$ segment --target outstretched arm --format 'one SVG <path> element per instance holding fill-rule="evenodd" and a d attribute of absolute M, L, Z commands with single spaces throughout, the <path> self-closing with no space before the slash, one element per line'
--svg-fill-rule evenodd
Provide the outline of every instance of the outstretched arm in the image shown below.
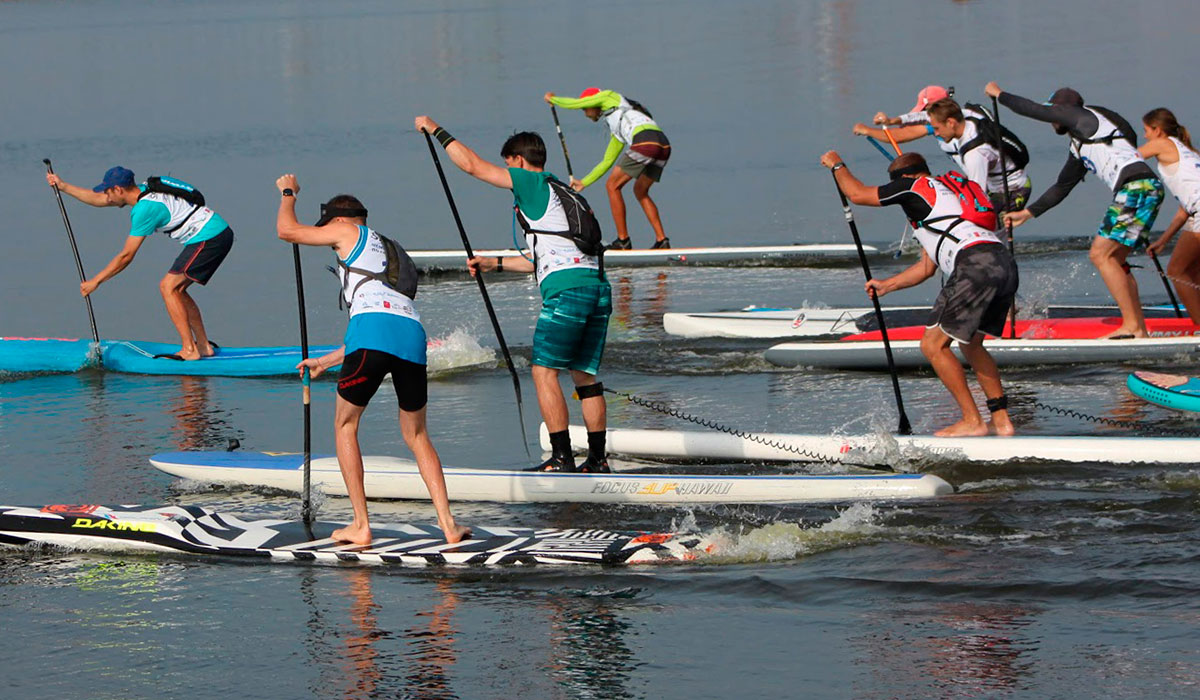
<path fill-rule="evenodd" d="M 869 296 L 881 297 L 893 291 L 918 285 L 933 276 L 937 270 L 936 265 L 923 248 L 920 259 L 912 265 L 896 275 L 883 280 L 873 279 L 866 281 L 864 288 Z"/>
<path fill-rule="evenodd" d="M 431 135 L 437 138 L 455 165 L 468 174 L 482 181 L 500 188 L 512 189 L 513 185 L 507 168 L 488 162 L 467 146 L 450 135 L 428 116 L 417 116 L 414 123 L 417 130 Z"/>
<path fill-rule="evenodd" d="M 99 272 L 91 278 L 80 284 L 81 295 L 87 297 L 102 283 L 114 277 L 122 271 L 132 262 L 145 238 L 144 236 L 129 236 L 120 252 Z"/>
<path fill-rule="evenodd" d="M 867 186 L 852 175 L 838 153 L 832 150 L 827 152 L 822 156 L 820 161 L 823 166 L 833 169 L 835 179 L 839 187 L 850 202 L 861 205 L 878 207 L 880 204 L 877 187 Z"/>
<path fill-rule="evenodd" d="M 59 189 L 60 192 L 67 194 L 86 204 L 97 207 L 115 206 L 109 203 L 105 194 L 95 192 L 90 189 L 84 188 L 69 184 L 53 173 L 46 173 L 46 179 L 48 184 Z"/>
<path fill-rule="evenodd" d="M 877 128 L 858 123 L 853 128 L 853 134 L 863 136 L 868 136 L 878 139 L 887 140 L 889 134 L 899 143 L 909 142 L 925 136 L 932 132 L 923 124 L 915 124 L 887 129 Z"/>

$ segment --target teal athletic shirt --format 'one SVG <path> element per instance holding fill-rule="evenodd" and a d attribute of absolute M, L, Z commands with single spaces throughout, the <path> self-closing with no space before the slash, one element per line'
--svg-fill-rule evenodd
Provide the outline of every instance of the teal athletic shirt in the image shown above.
<path fill-rule="evenodd" d="M 170 214 L 166 205 L 161 202 L 145 199 L 141 199 L 131 208 L 130 215 L 131 224 L 129 236 L 144 237 L 152 234 L 159 228 L 167 226 L 170 221 Z M 211 239 L 229 227 L 226 221 L 214 211 L 211 218 L 197 234 L 184 244 L 188 245 L 198 243 Z M 147 186 L 143 182 L 139 187 L 144 192 Z"/>
<path fill-rule="evenodd" d="M 542 219 L 546 214 L 550 204 L 551 190 L 546 180 L 555 176 L 547 172 L 537 172 L 516 168 L 507 168 L 513 184 L 512 189 L 515 203 L 527 220 L 534 221 Z M 543 300 L 549 299 L 567 289 L 598 285 L 608 285 L 607 279 L 597 269 L 585 268 L 568 268 L 552 272 L 544 277 L 540 284 L 540 290 Z M 565 218 L 561 225 L 566 230 Z M 548 226 L 547 230 L 560 230 Z"/>

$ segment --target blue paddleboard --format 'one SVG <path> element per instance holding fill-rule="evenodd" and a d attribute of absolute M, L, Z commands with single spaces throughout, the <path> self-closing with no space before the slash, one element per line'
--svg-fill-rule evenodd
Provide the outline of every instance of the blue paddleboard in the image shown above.
<path fill-rule="evenodd" d="M 1128 376 L 1126 384 L 1132 393 L 1150 402 L 1172 409 L 1200 412 L 1200 378 L 1143 371 L 1137 371 Z"/>

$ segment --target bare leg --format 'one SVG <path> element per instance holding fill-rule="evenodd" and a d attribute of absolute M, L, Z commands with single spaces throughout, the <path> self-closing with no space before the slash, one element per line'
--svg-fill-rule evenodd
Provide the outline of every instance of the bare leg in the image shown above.
<path fill-rule="evenodd" d="M 1136 283 L 1131 274 L 1125 271 L 1123 265 L 1129 252 L 1129 248 L 1113 240 L 1096 235 L 1089 252 L 1089 259 L 1095 265 L 1121 312 L 1122 322 L 1120 327 L 1103 337 L 1110 337 L 1120 335 L 1132 335 L 1136 337 L 1147 337 L 1147 332 Z"/>
<path fill-rule="evenodd" d="M 634 185 L 634 194 L 641 205 L 655 233 L 657 240 L 661 241 L 666 237 L 657 206 L 648 194 L 650 187 L 654 184 L 654 180 L 644 174 L 639 176 Z"/>
<path fill-rule="evenodd" d="M 417 411 L 411 412 L 400 410 L 399 420 L 403 438 L 414 455 L 423 480 L 430 494 L 437 516 L 438 523 L 442 530 L 448 543 L 452 544 L 460 541 L 470 534 L 470 528 L 456 524 L 451 513 L 442 465 L 426 429 L 426 408 L 423 407 Z"/>
<path fill-rule="evenodd" d="M 334 531 L 331 536 L 336 540 L 363 545 L 371 544 L 372 538 L 369 523 L 364 484 L 364 472 L 361 452 L 358 440 L 359 423 L 365 407 L 356 406 L 338 395 L 335 411 L 335 430 L 336 450 L 339 464 L 354 514 L 353 522 L 349 526 Z"/>
<path fill-rule="evenodd" d="M 1172 253 L 1166 269 L 1168 275 L 1178 281 L 1172 281 L 1179 300 L 1184 306 L 1193 323 L 1200 324 L 1200 289 L 1193 285 L 1200 285 L 1200 234 L 1181 230 L 1179 239 Z"/>
<path fill-rule="evenodd" d="M 192 283 L 183 274 L 168 273 L 160 282 L 160 292 L 164 300 L 168 314 L 181 339 L 181 349 L 179 355 L 183 360 L 195 360 L 200 358 L 201 354 L 194 339 L 187 301 L 191 299 L 186 293 L 186 289 Z M 197 321 L 199 312 L 197 308 Z"/>
<path fill-rule="evenodd" d="M 585 424 L 588 432 L 596 432 L 606 430 L 606 403 L 604 395 L 582 399 L 581 407 Z M 586 386 L 596 383 L 596 376 L 577 370 L 570 370 L 575 386 Z"/>
<path fill-rule="evenodd" d="M 568 429 L 569 423 L 568 407 L 559 382 L 559 370 L 538 365 L 533 365 L 532 372 L 540 411 L 548 432 L 553 433 Z"/>
<path fill-rule="evenodd" d="M 960 362 L 950 349 L 952 339 L 937 327 L 927 328 L 921 342 L 922 352 L 931 363 L 936 373 L 956 401 L 962 414 L 962 419 L 954 424 L 936 432 L 935 436 L 979 436 L 987 434 L 988 428 L 978 410 L 967 384 L 965 373 Z"/>
<path fill-rule="evenodd" d="M 183 301 L 187 310 L 189 327 L 198 349 L 202 357 L 212 356 L 214 351 L 209 341 L 198 306 L 185 288 L 182 292 Z"/>
<path fill-rule="evenodd" d="M 618 168 L 614 168 L 611 173 L 606 183 L 606 188 L 609 198 L 611 211 L 614 219 L 617 237 L 623 240 L 629 238 L 627 227 L 625 204 L 621 190 L 632 178 Z"/>
<path fill-rule="evenodd" d="M 977 333 L 968 344 L 958 344 L 973 369 L 977 380 L 988 399 L 996 399 L 1005 394 L 999 376 L 999 372 L 994 359 L 983 345 L 984 334 Z M 1014 434 L 1015 430 L 1007 409 L 992 412 L 988 427 L 991 434 L 1009 436 Z"/>

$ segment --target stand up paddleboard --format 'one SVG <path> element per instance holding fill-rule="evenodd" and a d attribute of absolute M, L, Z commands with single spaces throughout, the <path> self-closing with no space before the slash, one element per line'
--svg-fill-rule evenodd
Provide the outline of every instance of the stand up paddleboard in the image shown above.
<path fill-rule="evenodd" d="M 791 462 L 812 461 L 816 455 L 850 464 L 874 465 L 901 458 L 930 464 L 1032 462 L 1123 464 L 1200 464 L 1200 438 L 1169 438 L 1072 436 L 953 437 L 887 435 L 883 436 L 862 435 L 854 436 L 766 433 L 743 437 L 716 432 L 634 429 L 608 429 L 607 443 L 610 453 L 642 457 Z M 586 427 L 572 425 L 570 431 L 573 444 L 586 444 Z M 540 433 L 542 446 L 549 450 L 549 438 L 543 423 Z"/>
<path fill-rule="evenodd" d="M 1193 356 L 1200 351 L 1200 337 L 1182 337 L 1121 339 L 988 339 L 985 346 L 999 366 L 1016 366 L 1141 361 L 1155 359 L 1168 360 Z M 888 370 L 887 360 L 882 341 L 841 341 L 813 342 L 798 341 L 774 345 L 765 351 L 764 358 L 773 364 L 785 367 L 806 367 L 871 370 Z M 928 361 L 921 352 L 919 340 L 890 340 L 896 368 L 905 369 L 929 368 Z M 951 349 L 965 364 L 957 345 L 953 342 Z"/>
<path fill-rule="evenodd" d="M 1110 334 L 1120 327 L 1122 320 L 1118 317 L 1094 318 L 1077 317 L 1073 318 L 1060 318 L 1020 320 L 1016 322 L 1015 336 L 1020 339 L 1097 339 Z M 1200 336 L 1200 328 L 1188 318 L 1145 318 L 1149 338 Z M 888 324 L 888 336 L 890 340 L 919 340 L 926 331 L 925 325 L 894 327 Z M 841 342 L 881 340 L 883 335 L 877 330 L 842 337 Z M 1009 338 L 1012 334 L 1010 324 L 1006 323 L 1001 338 Z"/>
<path fill-rule="evenodd" d="M 658 249 L 606 250 L 604 257 L 606 267 L 665 266 L 688 265 L 743 265 L 748 266 L 795 265 L 816 262 L 850 262 L 858 259 L 855 245 L 841 244 L 794 244 L 796 245 L 705 247 Z M 463 250 L 411 250 L 407 252 L 419 269 L 430 271 L 464 271 L 466 258 Z M 521 251 L 514 249 L 474 250 L 479 257 L 517 258 L 522 256 Z M 868 254 L 879 253 L 878 249 L 872 246 L 863 246 Z"/>
<path fill-rule="evenodd" d="M 830 308 L 768 308 L 751 306 L 739 310 L 692 313 L 664 313 L 663 326 L 666 333 L 682 337 L 783 338 L 841 337 L 878 330 L 878 324 L 872 307 Z M 892 329 L 905 326 L 924 325 L 928 320 L 930 309 L 927 305 L 883 308 L 884 319 L 892 339 Z M 1047 307 L 1045 314 L 1049 319 L 1110 317 L 1119 315 L 1119 308 L 1112 306 L 1052 306 Z M 1142 309 L 1147 319 L 1175 318 L 1174 308 L 1169 306 L 1154 306 Z"/>
<path fill-rule="evenodd" d="M 551 473 L 443 467 L 447 488 L 454 501 L 488 501 L 514 503 L 551 502 L 624 503 L 682 505 L 704 503 L 730 504 L 820 502 L 863 499 L 874 500 L 928 498 L 953 493 L 953 488 L 938 476 L 916 474 L 848 474 L 826 475 L 782 474 L 766 475 L 614 474 Z M 302 487 L 303 455 L 242 452 L 176 452 L 154 455 L 149 463 L 168 474 L 203 482 L 276 488 L 299 493 Z M 414 461 L 390 457 L 364 456 L 364 488 L 370 498 L 429 499 L 428 491 Z M 346 488 L 335 456 L 315 456 L 311 462 L 311 482 L 330 495 L 346 495 Z"/>
<path fill-rule="evenodd" d="M 1173 409 L 1196 412 L 1200 412 L 1200 378 L 1144 371 L 1137 371 L 1129 375 L 1126 383 L 1129 390 L 1136 395 L 1152 403 Z"/>
<path fill-rule="evenodd" d="M 329 535 L 342 524 L 314 522 L 311 537 L 302 522 L 277 520 L 247 521 L 200 507 L 172 505 L 152 506 L 51 505 L 43 507 L 0 506 L 0 544 L 57 546 L 81 550 L 163 552 L 190 555 L 228 556 L 287 562 L 306 561 L 353 564 L 495 566 L 591 564 L 608 566 L 689 561 L 704 553 L 710 545 L 700 537 L 669 533 L 635 534 L 586 529 L 539 529 L 472 526 L 472 538 L 450 546 L 436 526 L 421 524 L 373 524 L 374 543 L 366 547 L 329 540 Z"/>

